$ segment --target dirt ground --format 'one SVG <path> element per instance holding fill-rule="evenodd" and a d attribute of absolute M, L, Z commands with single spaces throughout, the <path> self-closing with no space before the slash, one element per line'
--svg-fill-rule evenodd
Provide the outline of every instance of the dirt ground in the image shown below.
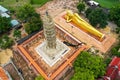
<path fill-rule="evenodd" d="M 8 62 L 9 62 L 10 58 L 14 56 L 13 55 L 12 50 L 8 49 L 4 50 L 3 49 L 0 53 L 0 64 L 2 65 Z"/>
<path fill-rule="evenodd" d="M 58 14 L 67 9 L 73 10 L 74 12 L 78 12 L 76 7 L 79 1 L 80 0 L 54 0 L 52 1 L 51 1 L 47 3 L 41 7 L 36 9 L 37 13 L 38 13 L 42 16 L 41 17 L 45 15 L 46 14 L 46 10 L 52 18 L 53 17 L 54 17 Z"/>

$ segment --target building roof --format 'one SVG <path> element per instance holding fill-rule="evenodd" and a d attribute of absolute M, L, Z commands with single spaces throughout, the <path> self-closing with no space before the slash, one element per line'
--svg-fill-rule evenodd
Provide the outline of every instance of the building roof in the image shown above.
<path fill-rule="evenodd" d="M 116 78 L 120 78 L 120 73 L 119 75 L 120 71 L 120 58 L 116 57 L 114 57 L 108 67 L 105 77 L 109 77 L 110 79 L 111 80 L 115 80 Z"/>
<path fill-rule="evenodd" d="M 1 66 L 0 68 L 0 80 L 9 80 L 9 79 L 4 70 Z"/>
<path fill-rule="evenodd" d="M 100 4 L 96 2 L 91 0 L 92 1 L 87 1 L 91 4 L 89 5 L 94 5 L 98 6 Z"/>
<path fill-rule="evenodd" d="M 118 66 L 119 71 L 120 69 L 120 58 L 116 57 L 114 57 L 109 65 L 110 66 Z"/>
<path fill-rule="evenodd" d="M 11 20 L 11 22 L 10 22 L 12 26 L 13 27 L 19 24 L 21 24 L 16 20 Z"/>
<path fill-rule="evenodd" d="M 8 11 L 9 10 L 0 5 L 0 12 L 4 13 Z"/>
<path fill-rule="evenodd" d="M 1 16 L 4 17 L 9 18 L 11 16 L 6 13 L 1 13 Z"/>

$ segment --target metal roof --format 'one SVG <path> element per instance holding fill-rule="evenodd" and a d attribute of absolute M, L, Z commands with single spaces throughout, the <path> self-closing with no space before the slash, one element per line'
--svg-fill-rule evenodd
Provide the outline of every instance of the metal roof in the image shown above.
<path fill-rule="evenodd" d="M 9 10 L 0 5 L 0 12 L 4 13 L 8 11 Z"/>
<path fill-rule="evenodd" d="M 11 22 L 10 22 L 12 26 L 13 27 L 19 24 L 21 24 L 16 20 L 11 20 Z"/>
<path fill-rule="evenodd" d="M 4 17 L 9 18 L 11 16 L 6 13 L 2 13 L 1 16 Z"/>

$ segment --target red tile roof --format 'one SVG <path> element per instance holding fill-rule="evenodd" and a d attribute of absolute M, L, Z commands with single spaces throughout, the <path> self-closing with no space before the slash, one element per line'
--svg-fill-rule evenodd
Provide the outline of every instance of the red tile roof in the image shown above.
<path fill-rule="evenodd" d="M 5 72 L 1 66 L 0 68 L 0 79 L 5 80 L 9 80 L 6 74 L 5 73 Z"/>
<path fill-rule="evenodd" d="M 114 80 L 119 77 L 120 77 L 119 73 L 120 69 L 120 58 L 116 57 L 114 57 L 108 67 L 105 77 L 109 77 L 111 79 L 109 80 Z M 110 79 L 105 79 L 108 80 Z"/>

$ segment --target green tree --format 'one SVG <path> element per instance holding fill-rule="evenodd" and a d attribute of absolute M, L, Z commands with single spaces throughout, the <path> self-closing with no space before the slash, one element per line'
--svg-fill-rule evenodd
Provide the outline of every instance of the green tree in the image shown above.
<path fill-rule="evenodd" d="M 0 33 L 8 32 L 11 26 L 10 21 L 10 19 L 5 17 L 1 17 L 0 15 Z"/>
<path fill-rule="evenodd" d="M 33 0 L 30 0 L 30 4 L 33 4 Z"/>
<path fill-rule="evenodd" d="M 111 52 L 113 56 L 115 56 L 120 57 L 120 55 L 119 48 L 120 50 L 120 45 L 117 46 L 111 49 Z"/>
<path fill-rule="evenodd" d="M 31 25 L 27 22 L 25 25 L 25 31 L 29 34 L 31 34 L 32 33 L 31 28 L 29 25 Z"/>
<path fill-rule="evenodd" d="M 31 6 L 33 5 L 27 4 L 26 4 L 20 8 L 18 12 L 17 10 L 17 17 L 21 20 L 23 21 L 24 20 L 28 21 L 30 17 L 34 15 L 35 13 L 35 11 L 33 7 Z"/>
<path fill-rule="evenodd" d="M 16 0 L 17 3 L 19 0 Z"/>
<path fill-rule="evenodd" d="M 115 25 L 116 23 L 119 28 L 120 26 L 120 4 L 118 5 L 117 5 L 111 8 L 110 11 L 110 15 L 109 16 L 110 20 L 115 22 Z"/>
<path fill-rule="evenodd" d="M 81 53 L 77 58 L 74 63 L 74 67 L 75 71 L 78 71 L 79 73 L 79 70 L 83 69 L 86 73 L 83 74 L 89 74 L 90 73 L 92 75 L 91 80 L 94 80 L 94 78 L 97 78 L 104 75 L 105 71 L 106 64 L 105 66 L 104 62 L 102 58 L 98 56 L 92 55 L 90 53 L 86 52 L 81 52 Z M 80 74 L 78 73 L 78 75 L 82 75 Z M 87 76 L 85 77 L 89 77 L 91 76 Z M 77 69 L 80 68 L 82 69 Z M 81 70 L 80 72 L 82 72 Z M 87 80 L 87 78 L 85 79 Z M 80 80 L 82 80 L 81 78 Z M 85 80 L 84 78 L 83 80 Z"/>
<path fill-rule="evenodd" d="M 90 22 L 92 26 L 96 27 L 98 25 L 100 26 L 98 27 L 105 28 L 108 23 L 107 22 L 107 18 L 108 20 L 107 16 L 108 15 L 104 13 L 102 9 L 98 8 L 94 10 L 92 10 L 92 11 L 88 16 L 89 22 Z"/>
<path fill-rule="evenodd" d="M 0 48 L 4 49 L 9 48 L 12 46 L 13 42 L 13 40 L 6 35 L 3 35 L 1 39 L 0 37 Z"/>
<path fill-rule="evenodd" d="M 34 17 L 31 17 L 29 21 L 25 26 L 25 31 L 29 34 L 33 33 L 33 32 L 41 30 L 42 28 L 43 23 L 42 23 L 41 19 L 33 16 Z"/>
<path fill-rule="evenodd" d="M 26 20 L 27 22 L 25 25 L 25 31 L 29 34 L 33 33 L 33 32 L 41 30 L 43 25 L 42 21 L 39 14 L 36 13 L 34 9 L 30 4 L 28 4 L 24 5 L 24 6 L 20 8 L 20 13 L 18 13 L 18 17 L 22 20 Z"/>
<path fill-rule="evenodd" d="M 17 30 L 14 30 L 13 35 L 14 37 L 18 39 L 19 38 L 21 38 L 21 31 Z"/>
<path fill-rule="evenodd" d="M 117 27 L 116 29 L 116 33 L 120 35 L 120 27 Z"/>
<path fill-rule="evenodd" d="M 11 14 L 15 14 L 16 10 L 15 11 L 14 7 L 8 7 L 7 9 L 9 10 Z"/>
<path fill-rule="evenodd" d="M 90 9 L 89 7 L 85 12 L 87 19 L 89 15 L 92 11 L 91 7 Z"/>
<path fill-rule="evenodd" d="M 106 60 L 105 58 L 105 62 L 107 65 L 108 66 L 112 59 L 111 58 L 107 58 Z"/>
<path fill-rule="evenodd" d="M 80 13 L 85 10 L 85 4 L 83 3 L 79 3 L 77 6 L 77 8 Z"/>
<path fill-rule="evenodd" d="M 38 76 L 34 79 L 37 80 L 43 80 L 45 79 L 41 76 Z"/>
<path fill-rule="evenodd" d="M 75 73 L 71 79 L 72 80 L 95 80 L 94 77 L 93 72 L 87 69 L 82 68 L 78 67 L 75 68 Z"/>

